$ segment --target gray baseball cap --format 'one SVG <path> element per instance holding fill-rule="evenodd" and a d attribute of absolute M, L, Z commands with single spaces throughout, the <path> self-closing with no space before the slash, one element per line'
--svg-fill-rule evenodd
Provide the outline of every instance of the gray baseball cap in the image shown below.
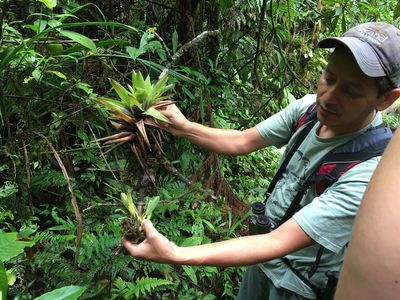
<path fill-rule="evenodd" d="M 372 22 L 360 24 L 348 30 L 342 37 L 332 37 L 321 40 L 317 46 L 321 48 L 334 48 L 340 45 L 345 45 L 353 54 L 360 68 L 367 76 L 374 77 L 379 77 L 386 76 L 392 84 L 393 88 L 400 87 L 400 30 L 394 26 L 390 24 L 382 22 Z"/>

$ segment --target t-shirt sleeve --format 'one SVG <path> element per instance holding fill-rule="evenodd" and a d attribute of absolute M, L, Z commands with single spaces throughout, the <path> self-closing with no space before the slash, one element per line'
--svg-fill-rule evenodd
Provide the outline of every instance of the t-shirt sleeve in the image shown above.
<path fill-rule="evenodd" d="M 290 104 L 284 109 L 278 113 L 259 123 L 256 126 L 261 136 L 266 140 L 269 145 L 273 145 L 278 148 L 286 145 L 291 136 L 293 126 L 298 122 L 301 117 L 312 103 L 315 102 L 316 96 L 311 94 L 309 94 L 298 100 L 297 100 Z"/>
<path fill-rule="evenodd" d="M 380 158 L 375 157 L 357 165 L 352 168 L 339 178 L 339 180 L 318 197 L 315 198 L 312 202 L 305 206 L 293 216 L 298 225 L 315 241 L 327 249 L 337 253 L 349 242 L 352 228 L 356 215 L 364 193 L 371 177 L 378 163 Z"/>

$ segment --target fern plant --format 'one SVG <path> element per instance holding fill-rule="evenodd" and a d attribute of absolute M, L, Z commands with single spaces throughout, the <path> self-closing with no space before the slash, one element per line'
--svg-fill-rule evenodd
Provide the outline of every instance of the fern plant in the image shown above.
<path fill-rule="evenodd" d="M 115 289 L 113 292 L 114 300 L 122 295 L 124 299 L 139 299 L 157 291 L 165 290 L 165 289 L 174 284 L 170 281 L 165 279 L 154 278 L 150 277 L 139 278 L 136 282 L 125 282 L 122 278 L 118 278 L 114 281 Z"/>

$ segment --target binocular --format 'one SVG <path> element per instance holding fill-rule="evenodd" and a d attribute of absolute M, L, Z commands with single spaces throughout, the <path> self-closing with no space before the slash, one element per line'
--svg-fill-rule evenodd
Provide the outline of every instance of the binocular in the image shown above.
<path fill-rule="evenodd" d="M 252 235 L 267 233 L 267 232 L 271 231 L 271 224 L 269 219 L 265 214 L 265 203 L 261 202 L 254 202 L 251 207 L 251 213 L 249 219 L 249 234 Z"/>

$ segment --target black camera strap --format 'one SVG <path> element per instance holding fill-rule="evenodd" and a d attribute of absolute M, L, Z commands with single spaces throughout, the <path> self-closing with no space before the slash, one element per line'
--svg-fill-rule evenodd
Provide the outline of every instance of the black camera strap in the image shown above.
<path fill-rule="evenodd" d="M 267 192 L 267 197 L 271 194 L 280 178 L 281 178 L 284 171 L 285 171 L 288 164 L 294 154 L 304 140 L 305 138 L 311 130 L 317 121 L 316 117 L 315 119 L 308 123 L 304 129 L 300 132 L 294 143 L 288 152 L 284 160 L 279 167 L 269 185 Z M 266 198 L 265 203 L 267 200 Z"/>

